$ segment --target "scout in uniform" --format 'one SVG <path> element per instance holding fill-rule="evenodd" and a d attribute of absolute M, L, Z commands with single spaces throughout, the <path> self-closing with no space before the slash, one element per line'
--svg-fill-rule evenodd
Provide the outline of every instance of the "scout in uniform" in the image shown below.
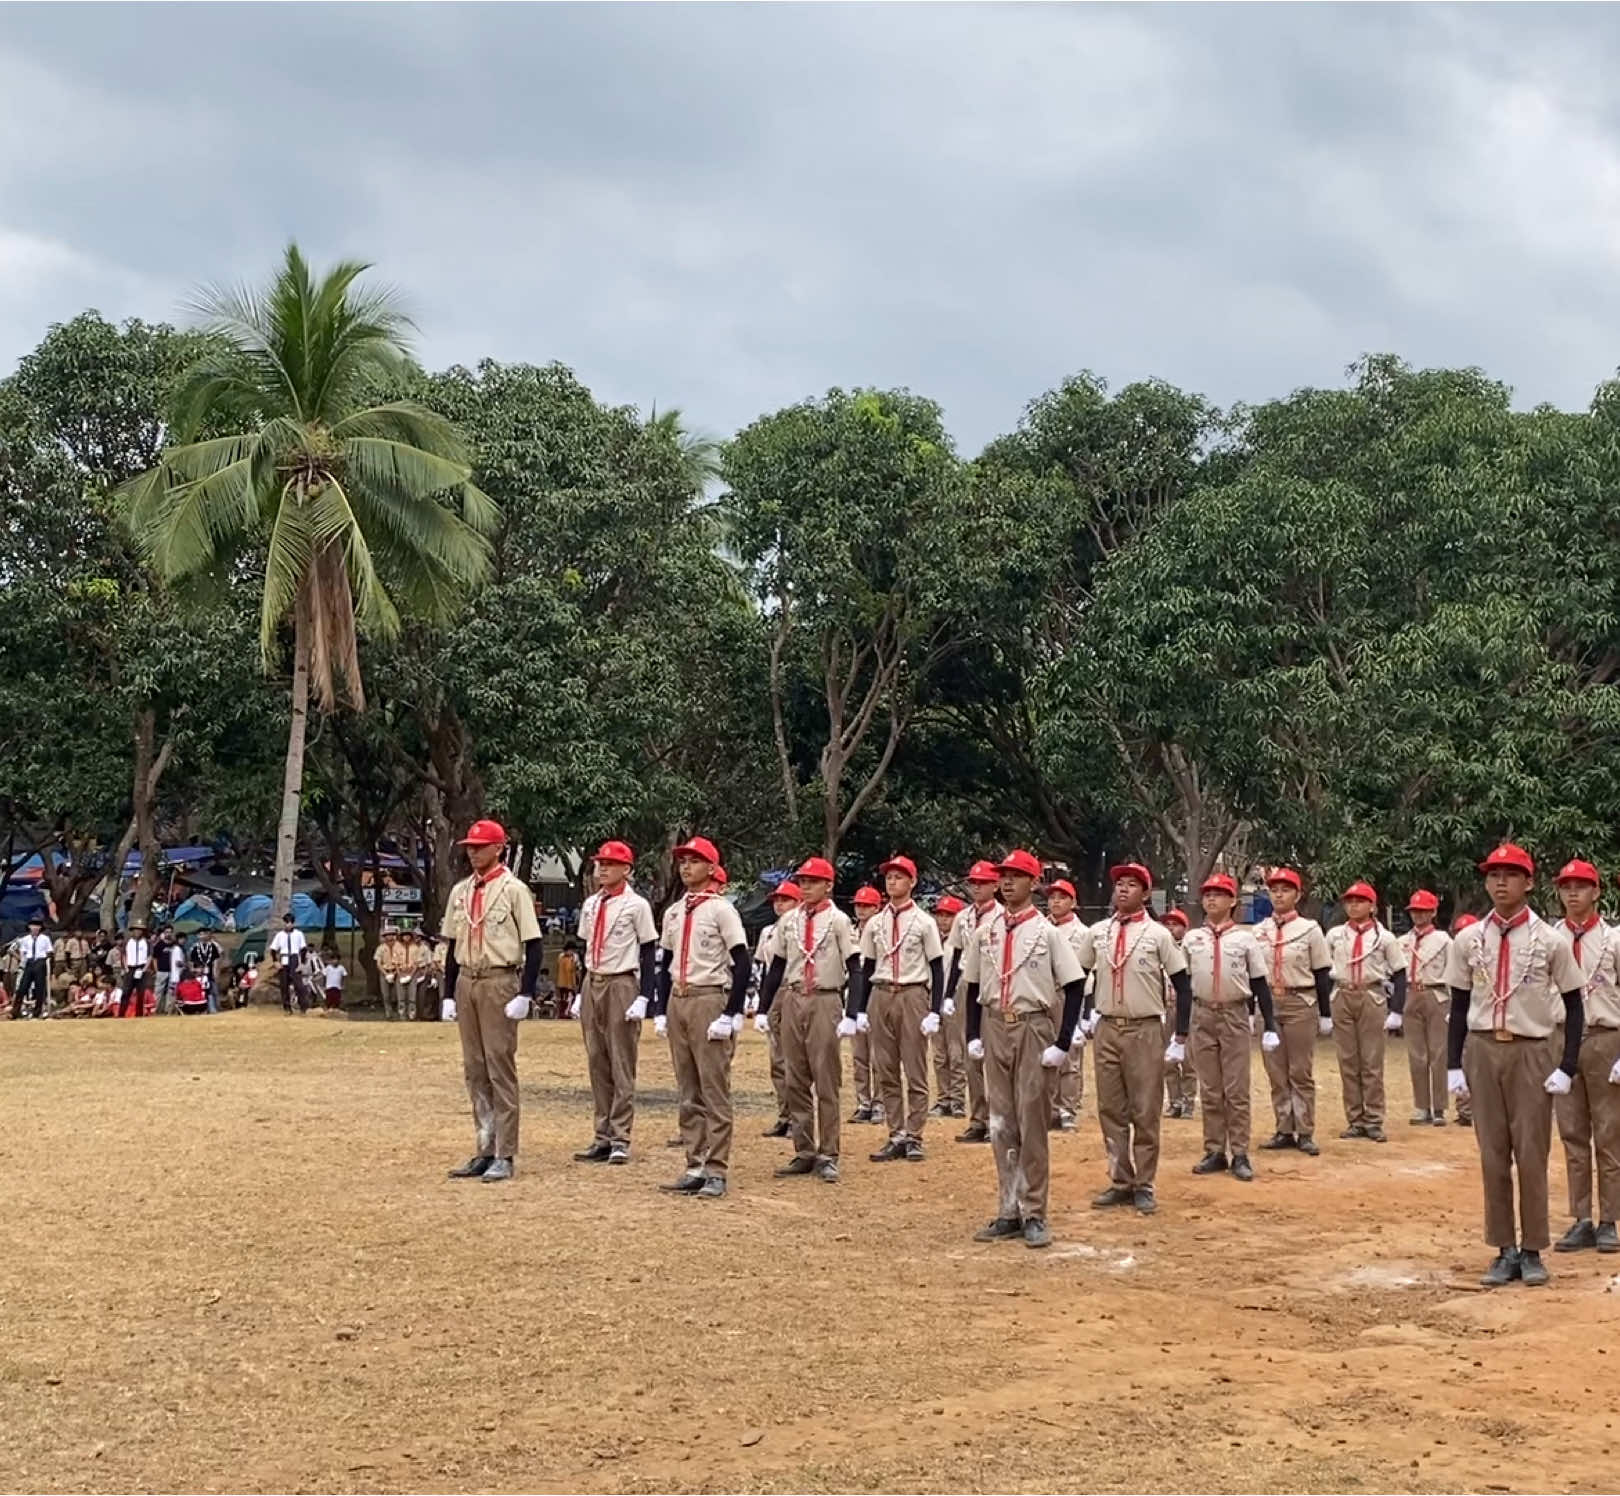
<path fill-rule="evenodd" d="M 655 996 L 655 947 L 658 934 L 648 902 L 627 883 L 635 855 L 623 841 L 607 841 L 594 858 L 597 889 L 583 901 L 577 927 L 586 941 L 584 978 L 580 991 L 580 1023 L 593 1099 L 593 1142 L 574 1156 L 577 1161 L 625 1165 L 629 1160 L 641 1025 Z"/>
<path fill-rule="evenodd" d="M 33 1018 L 44 1019 L 49 1012 L 49 982 L 53 943 L 50 937 L 44 934 L 44 921 L 36 915 L 28 920 L 28 933 L 17 942 L 20 966 L 18 978 L 13 990 L 12 1018 L 17 1019 L 31 994 L 34 998 Z"/>
<path fill-rule="evenodd" d="M 70 933 L 58 943 L 58 953 L 68 972 L 75 979 L 82 978 L 86 973 L 90 949 L 90 944 L 83 934 L 76 931 Z"/>
<path fill-rule="evenodd" d="M 1195 1174 L 1212 1174 L 1230 1168 L 1234 1178 L 1247 1183 L 1255 1177 L 1249 1157 L 1251 1052 L 1248 1006 L 1252 998 L 1258 1005 L 1265 1029 L 1261 1049 L 1268 1054 L 1280 1047 L 1262 950 L 1249 928 L 1231 921 L 1238 891 L 1236 880 L 1226 873 L 1215 873 L 1203 883 L 1200 896 L 1207 923 L 1188 933 L 1181 943 L 1195 1000 L 1191 1028 L 1192 1049 L 1203 1097 L 1204 1157 L 1192 1168 Z"/>
<path fill-rule="evenodd" d="M 965 1116 L 966 1057 L 965 1052 L 965 1004 L 957 1003 L 954 991 L 948 985 L 941 1009 L 942 1025 L 932 1040 L 934 1061 L 936 1102 L 929 1115 L 945 1118 Z M 947 895 L 937 899 L 932 912 L 943 945 L 948 948 L 956 918 L 966 906 L 960 899 Z"/>
<path fill-rule="evenodd" d="M 1070 1046 L 1063 1065 L 1048 1075 L 1049 1097 L 1049 1124 L 1054 1130 L 1074 1132 L 1083 1101 L 1084 1077 L 1083 1050 L 1086 1034 L 1078 1023 L 1073 1026 Z M 1084 968 L 1089 966 L 1089 931 L 1076 915 L 1077 896 L 1072 884 L 1059 878 L 1050 884 L 1047 891 L 1048 919 L 1060 936 L 1067 941 Z"/>
<path fill-rule="evenodd" d="M 853 922 L 830 901 L 836 871 L 828 860 L 817 857 L 806 860 L 795 876 L 803 897 L 774 926 L 755 1027 L 779 1033 L 785 1067 L 794 1158 L 775 1171 L 778 1178 L 814 1173 L 822 1182 L 837 1183 L 839 1178 L 841 1064 L 839 1039 L 855 1037 L 859 970 L 859 942 Z"/>
<path fill-rule="evenodd" d="M 1459 1093 L 1454 1093 L 1453 1098 L 1456 1108 L 1454 1121 L 1457 1126 L 1472 1127 L 1471 1099 L 1466 1090 Z M 1477 916 L 1466 913 L 1454 917 L 1449 932 L 1454 943 L 1461 932 L 1478 922 Z"/>
<path fill-rule="evenodd" d="M 1420 889 L 1411 894 L 1408 905 L 1413 927 L 1398 940 L 1407 970 L 1407 1004 L 1403 1019 L 1413 1093 L 1412 1125 L 1445 1125 L 1446 1097 L 1445 1081 L 1446 1037 L 1450 997 L 1445 983 L 1452 937 L 1437 928 L 1433 920 L 1440 903 L 1433 892 Z"/>
<path fill-rule="evenodd" d="M 1003 909 L 998 901 L 999 877 L 994 863 L 982 860 L 972 864 L 965 881 L 970 900 L 969 906 L 957 915 L 948 944 L 951 952 L 951 972 L 947 982 L 948 994 L 956 1000 L 962 961 L 979 928 L 986 923 L 1000 921 Z M 968 1056 L 965 1061 L 969 1126 L 954 1139 L 960 1143 L 983 1143 L 988 1141 L 988 1111 L 982 1063 Z M 965 1012 L 958 1011 L 958 1020 L 965 1024 Z"/>
<path fill-rule="evenodd" d="M 974 1236 L 982 1242 L 1022 1237 L 1028 1248 L 1046 1247 L 1052 1238 L 1045 1219 L 1048 1211 L 1050 1078 L 1064 1065 L 1081 1010 L 1085 969 L 1070 938 L 1060 934 L 1033 904 L 1033 892 L 1042 870 L 1040 860 L 1026 850 L 1014 850 L 998 865 L 1005 920 L 979 927 L 964 961 L 968 1042 L 984 1066 L 999 1203 L 997 1216 Z"/>
<path fill-rule="evenodd" d="M 1166 1117 L 1174 1119 L 1191 1119 L 1196 1113 L 1198 1083 L 1196 1067 L 1190 1057 L 1180 1061 L 1166 1063 L 1165 1073 Z M 1170 908 L 1162 920 L 1178 944 L 1183 944 L 1189 923 L 1187 915 L 1180 908 Z M 1173 993 L 1166 982 L 1167 1007 L 1163 1027 L 1166 1047 L 1174 1039 L 1174 1014 Z"/>
<path fill-rule="evenodd" d="M 1346 890 L 1341 900 L 1348 922 L 1334 928 L 1326 935 L 1335 985 L 1332 1016 L 1347 1122 L 1342 1138 L 1387 1142 L 1383 1126 L 1385 1104 L 1384 1065 L 1387 1032 L 1399 1032 L 1406 995 L 1406 969 L 1397 940 L 1373 917 L 1378 896 L 1369 884 L 1359 881 Z M 1390 981 L 1394 995 L 1386 998 L 1383 984 Z"/>
<path fill-rule="evenodd" d="M 1561 869 L 1555 882 L 1565 911 L 1560 931 L 1570 942 L 1573 958 L 1582 971 L 1584 1020 L 1577 1067 L 1569 1094 L 1555 1097 L 1554 1109 L 1565 1156 L 1572 1226 L 1554 1245 L 1560 1253 L 1594 1247 L 1605 1254 L 1620 1251 L 1616 1220 L 1620 1213 L 1620 1044 L 1620 941 L 1598 913 L 1599 876 L 1592 863 L 1574 860 Z M 1593 1211 L 1594 1147 L 1599 1211 Z M 1558 994 L 1550 989 L 1549 1003 L 1556 1003 Z M 1555 1026 L 1554 1045 L 1559 1048 L 1561 1039 Z"/>
<path fill-rule="evenodd" d="M 402 933 L 398 979 L 398 988 L 400 996 L 400 1018 L 405 1021 L 416 1021 L 417 1009 L 420 980 L 423 974 L 421 959 L 424 950 L 413 928 L 406 928 Z"/>
<path fill-rule="evenodd" d="M 872 1083 L 870 1034 L 868 1028 L 860 1028 L 853 1039 L 851 1052 L 855 1079 L 857 1105 L 849 1120 L 854 1123 L 882 1122 L 883 1118 L 882 1101 L 876 1099 Z M 853 900 L 858 937 L 882 907 L 883 897 L 878 890 L 869 886 L 864 886 L 857 890 Z"/>
<path fill-rule="evenodd" d="M 1276 1133 L 1259 1147 L 1269 1150 L 1295 1148 L 1313 1157 L 1321 1152 L 1314 1139 L 1315 1117 L 1314 1059 L 1318 1035 L 1331 1035 L 1332 959 L 1320 924 L 1296 912 L 1303 885 L 1297 870 L 1279 867 L 1266 880 L 1274 912 L 1253 928 L 1266 959 L 1268 983 L 1272 990 L 1281 1045 L 1263 1056 L 1276 1120 Z"/>
<path fill-rule="evenodd" d="M 896 856 L 883 864 L 889 904 L 862 930 L 862 994 L 857 1024 L 869 1023 L 876 1088 L 881 1092 L 890 1133 L 888 1142 L 870 1156 L 871 1161 L 923 1161 L 922 1139 L 928 1111 L 928 1041 L 939 1028 L 944 991 L 943 947 L 935 921 L 911 898 L 918 870 L 909 857 Z"/>
<path fill-rule="evenodd" d="M 1093 1200 L 1094 1209 L 1130 1204 L 1145 1215 L 1157 1210 L 1154 1188 L 1159 1151 L 1160 1103 L 1165 1063 L 1186 1060 L 1185 1043 L 1191 1014 L 1192 991 L 1182 950 L 1166 927 L 1147 916 L 1145 904 L 1152 887 L 1152 873 L 1142 864 L 1127 863 L 1113 867 L 1114 914 L 1090 928 L 1096 973 L 1095 1005 L 1100 1016 L 1093 1043 L 1099 1118 L 1108 1157 L 1111 1185 Z M 1176 996 L 1175 1036 L 1166 1047 L 1162 1036 L 1167 979 Z"/>
<path fill-rule="evenodd" d="M 403 1015 L 403 1001 L 399 986 L 403 949 L 397 928 L 391 925 L 385 929 L 383 938 L 377 950 L 375 960 L 381 990 L 384 1018 L 390 1020 Z"/>
<path fill-rule="evenodd" d="M 660 941 L 661 963 L 657 977 L 655 1031 L 669 1040 L 679 1099 L 679 1121 L 687 1168 L 677 1180 L 660 1186 L 665 1192 L 720 1198 L 725 1196 L 734 1116 L 729 1081 L 735 1040 L 752 966 L 742 922 L 732 903 L 717 895 L 715 875 L 721 863 L 712 841 L 695 836 L 675 849 L 676 865 L 685 893 L 665 910 Z"/>
<path fill-rule="evenodd" d="M 119 1006 L 119 1017 L 144 1017 L 145 995 L 151 985 L 150 950 L 146 925 L 138 921 L 131 921 L 121 955 L 121 994 Z"/>
<path fill-rule="evenodd" d="M 476 1153 L 468 1162 L 450 1172 L 452 1178 L 480 1178 L 486 1183 L 512 1179 L 519 1140 L 520 1105 L 516 1057 L 519 1022 L 529 1014 L 544 948 L 530 890 L 501 860 L 508 837 L 498 822 L 485 819 L 474 822 L 460 844 L 465 847 L 473 872 L 452 888 L 441 933 L 446 943 L 445 997 L 455 1005 L 467 1087 L 475 1124 Z"/>
<path fill-rule="evenodd" d="M 1447 977 L 1452 999 L 1448 1036 L 1448 1089 L 1471 1094 L 1484 1193 L 1485 1240 L 1499 1252 L 1481 1282 L 1491 1288 L 1519 1279 L 1534 1287 L 1549 1277 L 1540 1255 L 1549 1243 L 1548 1169 L 1553 1097 L 1571 1093 L 1584 1028 L 1583 973 L 1566 936 L 1536 916 L 1527 901 L 1534 879 L 1534 861 L 1522 847 L 1509 843 L 1498 847 L 1480 865 L 1494 911 L 1453 938 Z M 1559 992 L 1566 1025 L 1561 1055 L 1553 1053 L 1554 1010 L 1548 992 Z M 1519 1231 L 1515 1231 L 1514 1170 L 1519 1188 Z"/>
<path fill-rule="evenodd" d="M 770 1077 L 777 1101 L 777 1116 L 774 1124 L 763 1133 L 764 1137 L 788 1137 L 791 1129 L 786 1070 L 776 1022 L 769 1022 L 764 1029 L 768 1044 Z M 785 878 L 777 887 L 771 901 L 777 921 L 763 930 L 756 948 L 754 963 L 762 996 L 764 979 L 770 964 L 771 941 L 777 924 L 798 905 L 803 893 L 796 883 Z"/>

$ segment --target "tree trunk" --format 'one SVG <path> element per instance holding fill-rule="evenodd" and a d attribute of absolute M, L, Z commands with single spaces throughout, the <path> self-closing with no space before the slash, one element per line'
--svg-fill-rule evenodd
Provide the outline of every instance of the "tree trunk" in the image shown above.
<path fill-rule="evenodd" d="M 301 593 L 296 611 L 290 723 L 285 762 L 282 802 L 278 828 L 270 920 L 272 928 L 279 926 L 283 917 L 290 909 L 297 848 L 309 702 L 310 648 L 308 619 L 309 599 Z"/>
<path fill-rule="evenodd" d="M 156 830 L 153 772 L 155 756 L 155 712 L 148 706 L 137 711 L 134 734 L 135 768 L 133 784 L 136 839 L 142 859 L 130 910 L 131 923 L 148 923 L 157 886 L 161 857 Z"/>
<path fill-rule="evenodd" d="M 101 885 L 99 923 L 100 930 L 110 936 L 117 933 L 123 871 L 138 836 L 138 823 L 132 818 L 113 852 L 106 876 Z"/>

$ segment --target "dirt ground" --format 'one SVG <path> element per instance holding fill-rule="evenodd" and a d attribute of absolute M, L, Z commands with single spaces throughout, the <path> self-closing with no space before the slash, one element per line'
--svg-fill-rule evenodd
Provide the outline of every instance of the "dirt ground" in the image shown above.
<path fill-rule="evenodd" d="M 1476 1153 L 1469 1130 L 1408 1127 L 1405 1051 L 1390 1046 L 1390 1144 L 1339 1143 L 1336 1070 L 1322 1050 L 1323 1156 L 1257 1154 L 1257 1182 L 1192 1178 L 1199 1123 L 1168 1120 L 1157 1218 L 1087 1208 L 1104 1179 L 1090 1080 L 1080 1132 L 1054 1138 L 1052 1249 L 971 1242 L 995 1204 L 989 1152 L 949 1141 L 961 1124 L 931 1124 L 926 1164 L 869 1165 L 876 1129 L 847 1127 L 843 1184 L 769 1178 L 786 1145 L 759 1137 L 772 1112 L 762 1038 L 748 1030 L 739 1053 L 733 1192 L 723 1203 L 664 1197 L 653 1186 L 678 1171 L 668 1053 L 647 1029 L 634 1161 L 622 1170 L 569 1162 L 590 1131 L 575 1027 L 536 1020 L 521 1035 L 525 1142 L 515 1183 L 488 1188 L 443 1177 L 470 1145 L 454 1028 L 248 1012 L 207 1019 L 0 1026 L 0 1485 L 6 1489 L 285 1490 L 1559 1490 L 1613 1489 L 1620 1258 L 1550 1258 L 1551 1287 L 1483 1292 Z M 1563 1164 L 1554 1141 L 1553 1198 L 1562 1223 Z M 1256 1118 L 1270 1121 L 1256 1057 Z"/>

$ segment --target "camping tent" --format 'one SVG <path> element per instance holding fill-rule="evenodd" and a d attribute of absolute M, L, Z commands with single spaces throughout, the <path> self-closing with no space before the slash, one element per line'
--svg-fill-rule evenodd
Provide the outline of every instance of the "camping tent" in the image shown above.
<path fill-rule="evenodd" d="M 270 916 L 271 899 L 264 895 L 254 895 L 243 899 L 235 908 L 236 927 L 243 931 L 264 925 Z M 294 893 L 290 910 L 298 927 L 305 930 L 326 928 L 326 910 L 307 893 Z M 341 904 L 336 910 L 334 928 L 342 930 L 355 928 L 355 919 Z"/>
<path fill-rule="evenodd" d="M 186 900 L 175 910 L 173 918 L 177 929 L 183 932 L 204 929 L 219 929 L 224 925 L 224 919 L 216 904 L 206 895 L 200 895 Z"/>

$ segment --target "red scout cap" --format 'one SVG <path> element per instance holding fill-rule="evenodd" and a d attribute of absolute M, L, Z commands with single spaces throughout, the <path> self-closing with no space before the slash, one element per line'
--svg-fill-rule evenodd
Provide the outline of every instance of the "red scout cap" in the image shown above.
<path fill-rule="evenodd" d="M 1049 895 L 1053 893 L 1062 893 L 1073 899 L 1077 899 L 1077 894 L 1072 884 L 1067 880 L 1059 879 L 1053 881 L 1049 886 L 1047 891 Z"/>
<path fill-rule="evenodd" d="M 974 863 L 966 875 L 966 881 L 970 883 L 994 883 L 998 881 L 998 872 L 996 864 L 985 860 L 979 860 Z"/>
<path fill-rule="evenodd" d="M 1600 887 L 1601 881 L 1595 866 L 1589 862 L 1577 859 L 1569 862 L 1560 870 L 1555 879 L 1555 884 L 1561 884 L 1565 882 L 1587 882 Z"/>
<path fill-rule="evenodd" d="M 1438 897 L 1431 891 L 1420 889 L 1412 894 L 1407 905 L 1408 910 L 1435 912 L 1439 907 Z"/>
<path fill-rule="evenodd" d="M 717 866 L 720 860 L 718 851 L 712 842 L 702 836 L 694 836 L 674 849 L 673 855 L 677 860 L 684 855 L 690 855 Z"/>
<path fill-rule="evenodd" d="M 1110 878 L 1115 884 L 1127 877 L 1136 879 L 1150 889 L 1154 886 L 1152 872 L 1144 865 L 1135 862 L 1119 864 L 1110 868 Z"/>
<path fill-rule="evenodd" d="M 1236 880 L 1230 875 L 1223 873 L 1215 873 L 1205 880 L 1199 892 L 1204 893 L 1211 891 L 1223 892 L 1235 898 L 1238 892 Z"/>
<path fill-rule="evenodd" d="M 785 879 L 778 884 L 772 895 L 772 899 L 781 899 L 802 900 L 802 892 L 795 882 Z"/>
<path fill-rule="evenodd" d="M 1453 934 L 1478 923 L 1478 917 L 1467 913 L 1456 916 L 1452 923 L 1451 930 Z"/>
<path fill-rule="evenodd" d="M 895 855 L 881 865 L 879 871 L 886 874 L 892 871 L 900 872 L 915 881 L 917 874 L 917 868 L 915 862 L 909 857 L 902 855 Z"/>
<path fill-rule="evenodd" d="M 1378 902 L 1376 893 L 1372 886 L 1364 881 L 1358 881 L 1346 889 L 1341 896 L 1341 901 L 1353 898 L 1364 899 L 1375 904 Z"/>
<path fill-rule="evenodd" d="M 1287 867 L 1280 867 L 1272 870 L 1265 880 L 1268 888 L 1279 884 L 1293 887 L 1297 891 L 1302 891 L 1302 880 L 1300 874 L 1294 869 Z"/>
<path fill-rule="evenodd" d="M 864 886 L 857 890 L 853 898 L 853 902 L 856 907 L 880 907 L 884 901 L 882 895 L 875 888 Z"/>
<path fill-rule="evenodd" d="M 824 858 L 814 857 L 805 860 L 797 870 L 796 876 L 832 882 L 836 881 L 836 872 L 831 862 Z"/>
<path fill-rule="evenodd" d="M 620 841 L 608 841 L 602 845 L 595 857 L 595 861 L 617 863 L 629 866 L 634 866 L 634 853 L 627 843 Z"/>
<path fill-rule="evenodd" d="M 716 865 L 712 875 L 712 881 L 722 887 L 726 886 L 729 882 L 729 876 L 724 866 Z"/>
<path fill-rule="evenodd" d="M 1488 857 L 1479 864 L 1479 872 L 1486 873 L 1494 869 L 1517 870 L 1534 877 L 1535 865 L 1529 853 L 1516 844 L 1504 843 L 1496 848 Z"/>
<path fill-rule="evenodd" d="M 507 841 L 507 835 L 503 827 L 496 821 L 489 819 L 481 819 L 474 822 L 460 844 L 469 846 L 482 845 L 504 845 Z"/>
<path fill-rule="evenodd" d="M 1038 858 L 1028 851 L 1021 849 L 1015 849 L 1007 854 L 997 869 L 998 873 L 1009 873 L 1027 876 L 1037 880 L 1041 877 L 1042 866 Z"/>
<path fill-rule="evenodd" d="M 1189 918 L 1180 908 L 1170 908 L 1164 916 L 1164 923 L 1176 922 L 1185 927 L 1189 925 Z"/>
<path fill-rule="evenodd" d="M 950 895 L 945 895 L 938 900 L 934 907 L 934 913 L 953 916 L 962 911 L 965 906 L 962 901 Z"/>

